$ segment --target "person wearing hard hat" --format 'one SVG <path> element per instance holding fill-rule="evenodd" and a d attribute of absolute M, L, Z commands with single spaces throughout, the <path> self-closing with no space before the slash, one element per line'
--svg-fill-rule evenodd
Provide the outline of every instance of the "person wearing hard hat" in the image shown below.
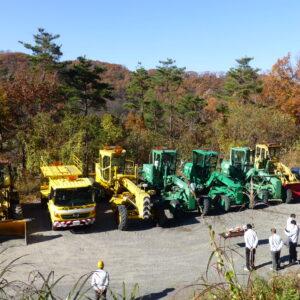
<path fill-rule="evenodd" d="M 97 265 L 98 267 L 99 268 L 95 271 L 93 273 L 91 280 L 91 284 L 93 288 L 95 291 L 95 300 L 100 300 L 98 299 L 105 300 L 106 300 L 106 295 L 109 283 L 109 275 L 107 271 L 103 270 L 104 266 L 104 262 L 101 260 L 99 260 Z"/>

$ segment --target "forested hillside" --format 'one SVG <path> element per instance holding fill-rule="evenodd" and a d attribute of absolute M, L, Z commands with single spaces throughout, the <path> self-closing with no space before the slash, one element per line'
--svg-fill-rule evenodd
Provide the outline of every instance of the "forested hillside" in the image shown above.
<path fill-rule="evenodd" d="M 173 58 L 158 62 L 156 69 L 146 70 L 140 63 L 133 73 L 123 66 L 97 61 L 92 61 L 85 57 L 78 57 L 76 61 L 62 61 L 62 48 L 55 43 L 59 35 L 48 34 L 43 28 L 34 36 L 34 44 L 22 43 L 26 49 L 31 50 L 31 55 L 20 53 L 0 53 L 0 145 L 2 156 L 11 159 L 23 168 L 31 172 L 38 172 L 40 155 L 52 161 L 59 160 L 67 161 L 72 153 L 78 154 L 91 169 L 97 157 L 99 147 L 110 144 L 124 145 L 132 158 L 139 163 L 147 162 L 150 148 L 157 146 L 172 146 L 179 150 L 182 159 L 189 159 L 191 150 L 197 148 L 209 148 L 220 151 L 223 157 L 231 146 L 253 146 L 258 142 L 269 141 L 278 141 L 282 143 L 286 152 L 285 159 L 292 157 L 294 165 L 300 162 L 297 152 L 300 148 L 299 130 L 300 126 L 300 61 L 294 65 L 289 54 L 275 62 L 270 73 L 251 67 L 253 58 L 246 57 L 237 59 L 232 68 L 223 74 L 192 72 L 177 66 Z"/>

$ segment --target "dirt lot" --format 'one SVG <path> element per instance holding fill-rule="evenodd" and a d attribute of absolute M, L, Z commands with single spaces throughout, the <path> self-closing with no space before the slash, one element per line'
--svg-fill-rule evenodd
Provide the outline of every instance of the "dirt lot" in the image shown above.
<path fill-rule="evenodd" d="M 270 274 L 271 263 L 268 242 L 270 227 L 276 227 L 280 235 L 284 237 L 283 231 L 289 213 L 295 213 L 300 218 L 300 202 L 292 204 L 277 204 L 267 207 L 253 210 L 235 211 L 225 214 L 209 216 L 202 219 L 195 213 L 187 213 L 178 220 L 169 220 L 167 228 L 152 227 L 149 223 L 138 221 L 131 221 L 129 231 L 121 232 L 117 230 L 108 204 L 104 203 L 99 204 L 97 210 L 97 221 L 90 231 L 73 233 L 68 230 L 51 231 L 47 213 L 41 209 L 38 203 L 24 204 L 25 217 L 35 219 L 29 223 L 29 232 L 28 245 L 14 246 L 14 241 L 3 242 L 0 249 L 9 248 L 1 254 L 1 260 L 5 259 L 9 261 L 23 255 L 28 255 L 20 261 L 31 264 L 17 266 L 15 272 L 10 275 L 12 279 L 27 281 L 28 275 L 32 270 L 39 270 L 45 275 L 54 269 L 56 278 L 67 274 L 60 282 L 57 291 L 62 297 L 66 295 L 74 282 L 82 275 L 94 270 L 98 260 L 102 259 L 105 263 L 105 268 L 109 271 L 111 279 L 110 287 L 116 292 L 121 292 L 122 282 L 126 282 L 126 287 L 130 292 L 135 283 L 139 283 L 139 291 L 138 295 L 144 299 L 186 299 L 193 294 L 195 288 L 184 288 L 185 286 L 198 283 L 199 277 L 204 274 L 211 251 L 207 225 L 211 224 L 216 232 L 221 232 L 228 228 L 242 225 L 248 223 L 254 223 L 260 241 L 257 253 L 256 264 L 258 268 L 257 273 L 261 275 Z M 240 254 L 244 255 L 243 237 L 236 237 L 225 241 Z M 237 271 L 240 275 L 241 280 L 246 280 L 248 275 L 243 271 L 244 259 L 235 254 L 234 259 Z M 279 272 L 300 271 L 300 266 L 292 266 Z M 282 255 L 285 265 L 287 260 L 288 248 L 283 248 Z"/>

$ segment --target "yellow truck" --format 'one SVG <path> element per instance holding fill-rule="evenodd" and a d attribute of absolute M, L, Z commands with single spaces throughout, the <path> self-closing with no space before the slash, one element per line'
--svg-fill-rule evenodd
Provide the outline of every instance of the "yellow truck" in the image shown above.
<path fill-rule="evenodd" d="M 42 158 L 40 168 L 45 180 L 40 189 L 41 199 L 41 205 L 44 207 L 48 207 L 52 226 L 52 231 L 61 228 L 80 226 L 87 226 L 92 224 L 95 222 L 96 212 L 96 207 L 94 191 L 92 184 L 89 178 L 82 178 L 82 169 L 80 166 L 80 161 L 76 158 L 74 158 L 74 164 L 70 165 L 64 165 L 59 162 L 52 163 L 54 165 L 48 165 Z"/>

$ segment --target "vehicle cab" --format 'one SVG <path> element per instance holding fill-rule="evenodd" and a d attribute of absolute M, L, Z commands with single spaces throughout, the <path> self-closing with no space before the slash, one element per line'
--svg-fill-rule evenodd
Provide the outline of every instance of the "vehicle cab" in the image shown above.
<path fill-rule="evenodd" d="M 74 165 L 67 165 L 55 164 L 51 166 L 45 165 L 41 166 L 41 170 L 45 178 L 48 179 L 48 183 L 41 185 L 41 204 L 48 207 L 48 208 L 53 229 L 67 227 L 90 225 L 95 222 L 96 210 L 94 191 L 92 184 L 89 178 L 84 178 L 78 177 L 83 174 L 80 169 Z"/>

